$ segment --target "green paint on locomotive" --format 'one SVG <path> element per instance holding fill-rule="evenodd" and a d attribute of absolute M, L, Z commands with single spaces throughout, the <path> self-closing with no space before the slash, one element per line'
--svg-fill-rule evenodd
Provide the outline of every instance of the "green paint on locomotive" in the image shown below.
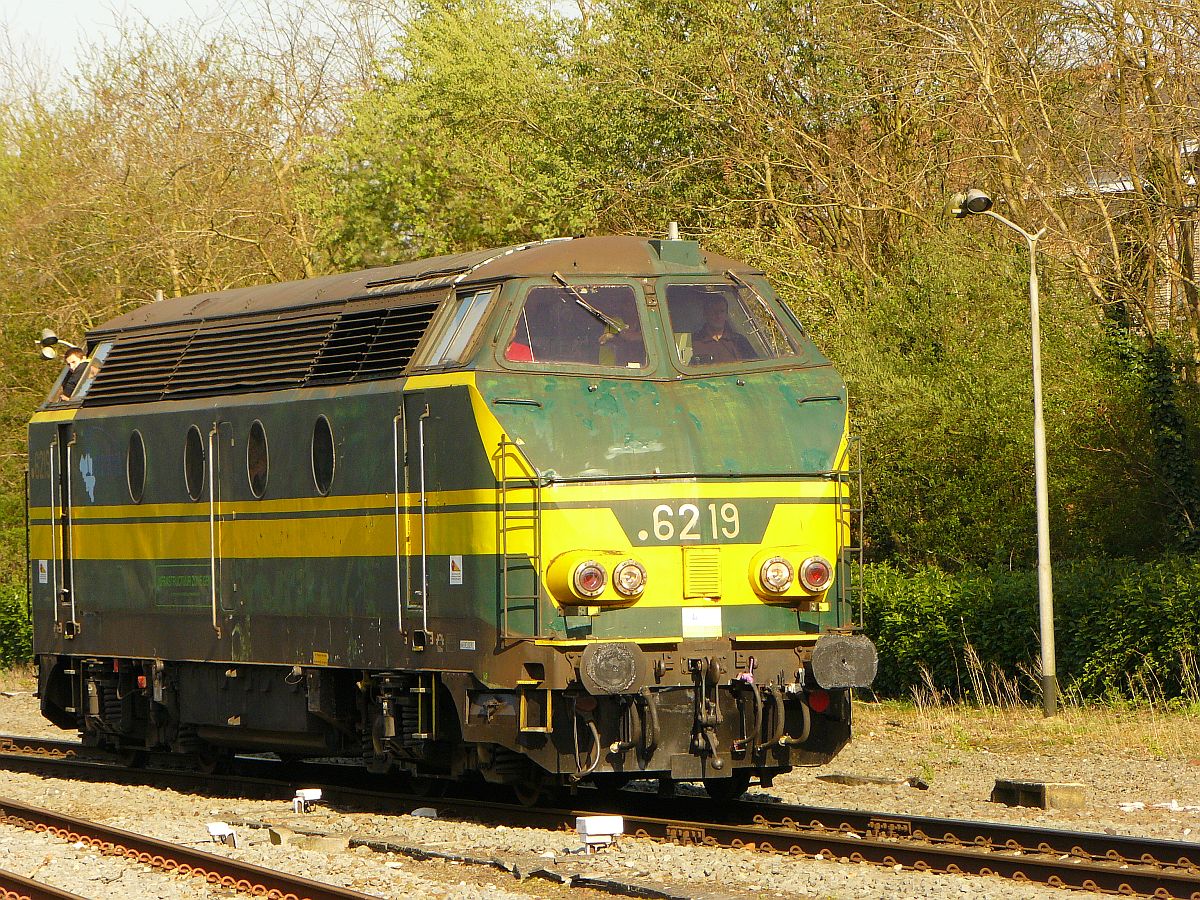
<path fill-rule="evenodd" d="M 846 416 L 844 383 L 830 367 L 803 370 L 727 375 L 684 381 L 619 380 L 560 375 L 503 375 L 480 373 L 478 387 L 509 434 L 523 441 L 525 454 L 545 475 L 570 478 L 681 475 L 729 476 L 788 475 L 832 472 L 843 435 Z M 496 402 L 513 398 L 534 398 L 540 406 Z"/>
<path fill-rule="evenodd" d="M 207 500 L 191 501 L 182 478 L 184 437 L 191 426 L 216 431 L 219 535 L 238 532 L 241 542 L 217 547 L 218 617 L 236 620 L 237 640 L 226 650 L 231 657 L 294 663 L 297 647 L 336 644 L 324 622 L 343 617 L 377 623 L 387 633 L 360 652 L 337 653 L 345 665 L 396 664 L 404 655 L 396 620 L 408 628 L 422 611 L 466 640 L 493 637 L 499 615 L 500 575 L 496 554 L 496 480 L 467 385 L 440 386 L 419 378 L 116 407 L 81 408 L 68 425 L 30 424 L 32 507 L 50 507 L 50 470 L 41 460 L 56 429 L 69 429 L 77 464 L 70 473 L 79 549 L 102 548 L 75 560 L 76 602 L 85 618 L 122 610 L 158 622 L 180 647 L 207 621 L 213 590 L 208 553 L 121 556 L 120 541 L 138 541 L 139 529 L 164 526 L 202 536 L 208 524 Z M 673 350 L 653 311 L 647 313 L 650 366 L 629 377 L 572 372 L 505 371 L 496 347 L 528 285 L 552 283 L 544 277 L 510 281 L 482 328 L 473 359 L 466 364 L 489 410 L 546 483 L 545 508 L 610 510 L 630 548 L 658 546 L 645 527 L 662 498 L 623 499 L 598 488 L 590 500 L 557 500 L 553 486 L 558 479 L 621 483 L 673 479 L 661 498 L 688 497 L 688 479 L 717 483 L 759 478 L 787 482 L 803 476 L 819 479 L 836 469 L 846 420 L 846 387 L 824 357 L 805 339 L 799 366 L 781 365 L 747 372 L 683 377 L 667 364 Z M 423 611 L 419 592 L 420 549 L 410 542 L 401 549 L 399 567 L 390 546 L 395 510 L 387 504 L 396 476 L 393 442 L 408 446 L 409 462 L 423 443 L 426 515 L 432 527 L 453 530 L 424 560 L 428 582 Z M 677 636 L 682 597 L 674 605 L 607 609 L 586 617 L 558 607 L 543 592 L 538 616 L 548 637 Z M 841 624 L 841 610 L 807 611 L 763 603 L 725 607 L 723 633 L 795 633 Z M 780 504 L 832 502 L 826 497 L 799 497 L 738 497 L 741 520 L 736 538 L 701 528 L 699 545 L 758 544 Z M 316 502 L 310 446 L 317 417 L 328 419 L 334 436 L 335 475 L 327 509 Z M 246 478 L 246 435 L 255 420 L 265 426 L 270 454 L 266 494 L 261 503 L 252 496 Z M 145 502 L 133 504 L 124 473 L 129 435 L 136 427 L 147 446 Z M 533 636 L 534 614 L 529 602 L 516 602 L 508 609 L 512 631 Z M 692 250 L 678 258 L 661 257 L 660 272 L 690 271 L 702 275 L 700 255 Z M 43 613 L 54 604 L 50 585 L 39 583 L 35 572 L 35 606 Z M 117 652 L 119 644 L 95 645 L 84 627 L 76 652 Z M 402 516 L 420 515 L 410 498 L 422 488 L 410 474 Z M 342 543 L 332 535 L 352 517 L 365 523 Z M 532 570 L 517 575 L 517 594 L 537 592 Z M 451 556 L 462 556 L 461 584 L 450 584 Z M 338 500 L 378 497 L 375 504 L 338 507 Z M 403 408 L 403 435 L 391 432 L 396 409 Z M 452 494 L 473 491 L 491 496 L 464 500 Z M 109 516 L 86 516 L 91 507 L 112 509 Z M 164 624 L 171 617 L 192 622 L 172 629 Z M 34 526 L 50 524 L 49 515 L 35 513 Z M 38 646 L 61 643 L 43 631 Z"/>

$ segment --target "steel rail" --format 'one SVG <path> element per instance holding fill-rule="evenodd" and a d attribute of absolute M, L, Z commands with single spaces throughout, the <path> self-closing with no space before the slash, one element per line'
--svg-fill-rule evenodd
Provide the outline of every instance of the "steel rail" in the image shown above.
<path fill-rule="evenodd" d="M 746 801 L 723 805 L 698 797 L 665 798 L 638 792 L 581 793 L 573 799 L 573 809 L 531 808 L 482 800 L 439 798 L 439 813 L 552 829 L 574 829 L 574 816 L 598 812 L 623 813 L 628 834 L 677 843 L 729 847 L 947 873 L 990 875 L 1087 890 L 1189 900 L 1200 900 L 1200 844 L 1163 839 L 1065 831 L 1018 825 Z M 429 799 L 381 790 L 376 784 L 363 788 L 360 773 L 351 766 L 305 765 L 306 783 L 322 782 L 327 798 L 367 804 L 425 802 Z M 103 778 L 108 771 L 122 778 L 199 780 L 194 772 L 153 769 L 137 772 L 73 758 L 47 758 L 45 748 L 60 750 L 71 743 L 0 736 L 0 749 L 21 747 L 41 765 L 92 771 Z M 280 764 L 246 758 L 268 777 L 209 778 L 211 782 L 246 790 L 293 782 L 295 776 L 285 767 L 283 778 L 272 778 L 269 771 Z M 100 753 L 73 744 L 85 753 Z"/>
<path fill-rule="evenodd" d="M 885 812 L 744 801 L 718 808 L 704 798 L 673 798 L 665 808 L 698 820 L 717 819 L 727 824 L 744 823 L 774 828 L 851 833 L 870 838 L 893 838 L 1000 851 L 1006 850 L 1057 856 L 1065 855 L 1093 861 L 1172 868 L 1200 875 L 1200 844 L 1168 839 L 1065 830 L 999 822 L 933 817 Z"/>
<path fill-rule="evenodd" d="M 0 753 L 10 753 L 61 758 L 80 756 L 87 748 L 78 740 L 69 740 L 36 738 L 14 735 L 0 734 Z"/>
<path fill-rule="evenodd" d="M 273 900 L 376 900 L 372 895 L 296 876 L 115 828 L 0 797 L 0 822 L 55 836 L 73 843 L 80 843 L 92 850 L 107 855 L 121 856 L 169 872 L 202 877 L 210 884 Z"/>
<path fill-rule="evenodd" d="M 33 880 L 12 872 L 0 869 L 0 900 L 86 900 L 79 895 Z"/>
<path fill-rule="evenodd" d="M 1044 828 L 1013 824 L 845 810 L 829 810 L 811 807 L 795 807 L 783 815 L 756 814 L 755 822 L 769 827 L 812 828 L 857 833 L 876 838 L 899 838 L 997 851 L 1066 855 L 1080 859 L 1181 870 L 1195 876 L 1200 874 L 1200 844 L 1158 838 L 1125 836 Z M 797 814 L 810 813 L 807 822 Z"/>
<path fill-rule="evenodd" d="M 948 874 L 996 875 L 1013 880 L 1041 883 L 1061 887 L 1128 895 L 1200 900 L 1200 875 L 1129 864 L 1101 863 L 1068 857 L 1033 856 L 1017 851 L 991 851 L 973 847 L 930 844 L 898 839 L 863 838 L 854 833 L 815 833 L 763 826 L 725 825 L 626 816 L 626 833 L 679 843 L 740 848 L 833 860 L 842 860 Z"/>

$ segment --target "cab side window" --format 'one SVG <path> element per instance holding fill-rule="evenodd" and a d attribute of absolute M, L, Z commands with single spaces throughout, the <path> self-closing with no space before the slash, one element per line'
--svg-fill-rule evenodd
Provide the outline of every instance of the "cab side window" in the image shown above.
<path fill-rule="evenodd" d="M 113 341 L 106 341 L 94 348 L 90 357 L 86 356 L 81 348 L 69 348 L 66 355 L 66 365 L 57 379 L 46 400 L 47 403 L 77 402 L 84 399 L 113 346 Z"/>
<path fill-rule="evenodd" d="M 488 309 L 496 292 L 496 288 L 486 288 L 457 295 L 450 303 L 449 309 L 443 309 L 433 345 L 422 364 L 426 366 L 441 366 L 462 362 L 469 343 Z"/>

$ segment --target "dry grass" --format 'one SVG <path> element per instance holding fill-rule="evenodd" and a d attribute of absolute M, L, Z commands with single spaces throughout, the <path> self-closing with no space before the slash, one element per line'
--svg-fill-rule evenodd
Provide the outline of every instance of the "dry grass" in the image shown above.
<path fill-rule="evenodd" d="M 927 670 L 910 703 L 887 702 L 859 705 L 856 729 L 867 730 L 892 723 L 922 737 L 929 744 L 958 749 L 985 749 L 994 753 L 1055 752 L 1070 750 L 1083 755 L 1120 754 L 1129 758 L 1195 760 L 1200 754 L 1200 673 L 1194 653 L 1181 659 L 1184 676 L 1184 697 L 1167 700 L 1161 685 L 1143 676 L 1131 676 L 1127 690 L 1132 700 L 1104 704 L 1085 702 L 1081 696 L 1069 693 L 1059 698 L 1057 716 L 1045 718 L 1040 701 L 1030 704 L 1021 697 L 1038 694 L 1039 680 L 1036 673 L 1027 669 L 1010 678 L 994 666 L 985 667 L 970 646 L 964 656 L 973 702 L 959 703 L 937 688 Z"/>
<path fill-rule="evenodd" d="M 928 742 L 958 749 L 986 749 L 990 752 L 1060 752 L 1067 747 L 1084 755 L 1117 753 L 1133 758 L 1196 760 L 1200 755 L 1200 668 L 1194 651 L 1181 652 L 1182 696 L 1168 698 L 1164 686 L 1145 674 L 1131 673 L 1124 693 L 1130 699 L 1104 703 L 1089 702 L 1069 692 L 1059 698 L 1057 716 L 1045 718 L 1040 701 L 1040 679 L 1036 670 L 1026 666 L 1013 678 L 993 665 L 985 665 L 969 644 L 963 661 L 970 687 L 970 702 L 958 702 L 939 689 L 927 669 L 922 671 L 922 684 L 914 689 L 912 703 L 880 703 L 860 705 L 856 729 L 869 729 L 874 725 L 899 724 Z M 1031 696 L 1037 699 L 1032 704 L 1024 699 Z"/>
<path fill-rule="evenodd" d="M 0 669 L 0 691 L 33 691 L 36 687 L 36 675 L 32 664 L 25 664 L 6 669 Z"/>
<path fill-rule="evenodd" d="M 962 750 L 984 749 L 994 753 L 1059 753 L 1065 750 L 1084 756 L 1122 755 L 1128 758 L 1186 760 L 1200 758 L 1200 708 L 1170 710 L 1131 705 L 1120 707 L 1063 703 L 1056 717 L 1046 718 L 1039 706 L 984 707 L 945 703 L 939 705 L 886 702 L 856 704 L 856 732 L 885 731 L 889 724 L 919 738 L 927 746 L 941 746 Z"/>

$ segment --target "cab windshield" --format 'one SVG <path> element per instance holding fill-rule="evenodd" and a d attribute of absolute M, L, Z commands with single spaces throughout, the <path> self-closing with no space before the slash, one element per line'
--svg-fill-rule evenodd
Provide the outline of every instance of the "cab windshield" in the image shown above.
<path fill-rule="evenodd" d="M 551 287 L 535 287 L 530 290 L 506 345 L 504 360 L 515 363 L 563 364 L 643 370 L 648 361 L 635 292 L 629 285 L 571 284 Z"/>
<path fill-rule="evenodd" d="M 794 358 L 801 353 L 801 345 L 794 328 L 777 306 L 777 301 L 769 300 L 751 284 L 731 275 L 722 283 L 670 284 L 666 290 L 666 305 L 678 362 L 689 369 L 702 369 L 749 361 Z"/>

